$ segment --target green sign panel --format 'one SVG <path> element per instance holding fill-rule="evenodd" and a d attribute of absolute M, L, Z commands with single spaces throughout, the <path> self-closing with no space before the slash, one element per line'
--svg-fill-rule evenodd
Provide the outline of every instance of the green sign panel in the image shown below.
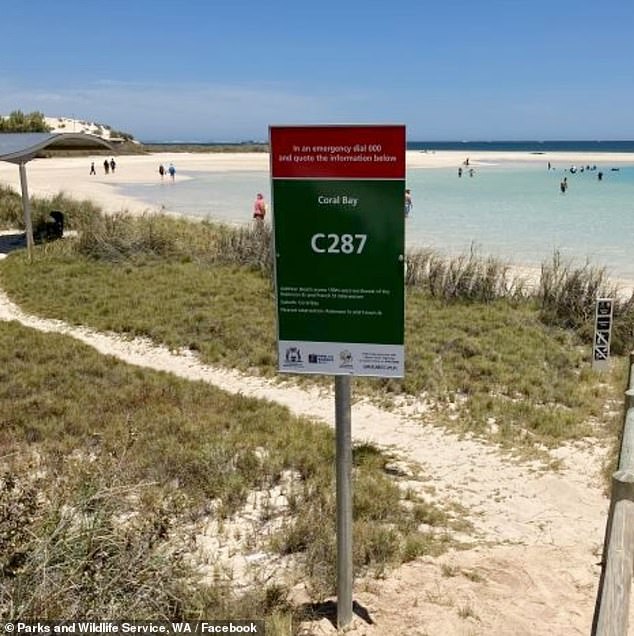
<path fill-rule="evenodd" d="M 361 127 L 361 140 L 355 139 L 360 127 L 326 127 L 336 138 L 327 145 L 322 140 L 323 127 L 309 127 L 307 136 L 303 127 L 282 129 L 291 132 L 287 146 L 281 151 L 273 128 L 271 134 L 273 176 L 272 185 L 275 239 L 279 369 L 286 372 L 344 374 L 392 377 L 402 376 L 404 367 L 404 178 L 393 177 L 404 164 L 404 128 L 393 127 Z M 338 141 L 336 132 L 355 140 L 356 144 Z M 277 171 L 283 174 L 276 178 L 276 158 L 285 157 Z M 389 140 L 387 144 L 381 139 L 387 128 Z M 321 141 L 307 144 L 306 137 Z M 397 171 L 390 158 L 399 162 Z"/>

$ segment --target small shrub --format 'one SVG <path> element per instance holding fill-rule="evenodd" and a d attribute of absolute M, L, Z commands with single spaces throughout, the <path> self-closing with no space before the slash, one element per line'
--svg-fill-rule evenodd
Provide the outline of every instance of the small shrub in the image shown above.
<path fill-rule="evenodd" d="M 0 184 L 0 228 L 24 230 L 24 219 L 21 196 L 11 188 Z"/>
<path fill-rule="evenodd" d="M 268 275 L 272 274 L 272 231 L 269 225 L 259 223 L 253 226 L 237 228 L 221 232 L 218 239 L 218 258 L 219 262 L 237 263 L 255 268 Z"/>
<path fill-rule="evenodd" d="M 574 330 L 587 342 L 592 341 L 597 298 L 614 298 L 613 309 L 614 313 L 613 328 L 612 351 L 617 354 L 622 354 L 634 347 L 634 293 L 626 300 L 619 292 L 618 287 L 609 281 L 605 267 L 596 267 L 587 262 L 582 266 L 575 267 L 570 263 L 564 263 L 559 252 L 555 252 L 551 261 L 542 265 L 540 281 L 537 296 L 542 320 L 547 324 Z"/>
<path fill-rule="evenodd" d="M 178 616 L 178 604 L 185 588 L 185 577 L 192 574 L 184 562 L 173 553 L 161 553 L 167 535 L 160 510 L 133 517 L 125 523 L 118 521 L 125 512 L 125 501 L 113 490 L 95 483 L 94 490 L 81 481 L 69 483 L 68 476 L 60 483 L 51 478 L 32 484 L 23 474 L 4 475 L 4 487 L 11 481 L 11 487 L 0 490 L 0 537 L 4 557 L 0 574 L 0 614 L 6 621 L 32 615 L 51 618 L 77 619 L 87 617 L 99 617 L 112 620 L 128 615 L 141 619 L 160 618 L 164 620 Z M 24 530 L 12 528 L 10 517 L 18 518 Z"/>
<path fill-rule="evenodd" d="M 141 217 L 134 217 L 124 212 L 110 216 L 100 215 L 92 219 L 82 229 L 77 246 L 79 253 L 98 260 L 115 262 L 149 255 L 162 256 L 173 256 L 176 250 L 176 238 L 163 221 L 163 217 L 151 215 L 145 215 Z"/>

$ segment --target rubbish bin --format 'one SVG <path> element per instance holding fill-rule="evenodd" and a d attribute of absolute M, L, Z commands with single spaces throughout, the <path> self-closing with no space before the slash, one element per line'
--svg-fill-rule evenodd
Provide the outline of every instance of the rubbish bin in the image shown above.
<path fill-rule="evenodd" d="M 64 227 L 64 215 L 60 210 L 55 210 L 50 212 L 50 216 L 52 220 L 47 221 L 46 225 L 47 233 L 47 239 L 58 239 L 63 237 Z"/>

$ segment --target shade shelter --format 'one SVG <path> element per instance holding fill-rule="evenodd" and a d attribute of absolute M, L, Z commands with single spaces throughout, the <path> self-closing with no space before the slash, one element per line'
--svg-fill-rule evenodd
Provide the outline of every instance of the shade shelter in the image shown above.
<path fill-rule="evenodd" d="M 104 147 L 112 151 L 112 146 L 105 140 L 99 137 L 83 133 L 61 133 L 57 134 L 45 133 L 0 133 L 0 160 L 18 164 L 19 168 L 24 219 L 26 233 L 27 249 L 30 259 L 32 254 L 33 242 L 33 235 L 26 169 L 25 164 L 46 148 L 65 149 L 76 150 L 98 148 Z"/>

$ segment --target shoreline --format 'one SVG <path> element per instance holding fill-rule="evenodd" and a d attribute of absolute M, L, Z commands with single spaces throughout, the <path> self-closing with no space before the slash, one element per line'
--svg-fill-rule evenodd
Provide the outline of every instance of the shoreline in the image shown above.
<path fill-rule="evenodd" d="M 102 206 L 105 212 L 113 213 L 125 210 L 135 214 L 162 210 L 136 198 L 119 194 L 114 188 L 124 185 L 152 185 L 160 182 L 158 167 L 161 163 L 167 167 L 172 162 L 176 168 L 176 181 L 182 181 L 192 178 L 181 173 L 189 171 L 213 173 L 255 171 L 269 171 L 269 154 L 260 152 L 220 153 L 176 153 L 162 152 L 145 155 L 124 155 L 117 157 L 118 168 L 114 174 L 104 174 L 102 167 L 104 155 L 91 155 L 79 157 L 58 157 L 32 160 L 26 166 L 30 195 L 51 196 L 61 192 L 78 199 L 89 199 Z M 586 165 L 602 164 L 634 165 L 634 153 L 609 153 L 549 152 L 537 155 L 529 152 L 495 151 L 482 151 L 468 154 L 470 166 L 488 166 L 507 163 L 524 164 L 551 164 L 555 169 L 568 168 L 571 164 Z M 468 156 L 462 151 L 418 151 L 408 150 L 406 154 L 407 169 L 427 169 L 460 167 Z M 0 183 L 11 186 L 20 193 L 19 172 L 16 165 L 0 161 Z M 98 174 L 89 176 L 90 164 L 94 160 Z"/>
<path fill-rule="evenodd" d="M 118 166 L 115 173 L 104 174 L 102 167 L 104 156 L 60 157 L 33 160 L 27 164 L 29 194 L 37 196 L 53 196 L 61 192 L 76 199 L 93 201 L 109 214 L 125 211 L 136 215 L 159 212 L 195 220 L 199 218 L 174 210 L 151 205 L 144 201 L 118 192 L 116 187 L 127 185 L 151 185 L 160 183 L 158 166 L 173 163 L 176 168 L 176 182 L 192 179 L 182 172 L 194 171 L 205 173 L 249 172 L 269 172 L 269 153 L 258 152 L 216 153 L 190 153 L 159 152 L 146 155 L 115 155 Z M 469 165 L 474 167 L 507 164 L 529 164 L 546 166 L 549 161 L 556 170 L 568 168 L 572 165 L 634 165 L 634 153 L 566 152 L 546 152 L 539 154 L 527 151 L 482 151 L 469 153 Z M 407 169 L 420 169 L 457 168 L 468 158 L 464 151 L 450 150 L 437 151 L 407 150 L 406 155 Z M 20 192 L 19 170 L 16 165 L 0 161 L 0 184 L 7 185 Z M 539 277 L 540 267 L 501 260 L 509 265 L 512 273 L 521 275 L 532 281 Z M 610 281 L 628 294 L 634 291 L 634 281 L 609 277 Z M 91 161 L 95 162 L 97 175 L 89 175 Z M 165 176 L 163 181 L 168 184 L 171 177 Z"/>

